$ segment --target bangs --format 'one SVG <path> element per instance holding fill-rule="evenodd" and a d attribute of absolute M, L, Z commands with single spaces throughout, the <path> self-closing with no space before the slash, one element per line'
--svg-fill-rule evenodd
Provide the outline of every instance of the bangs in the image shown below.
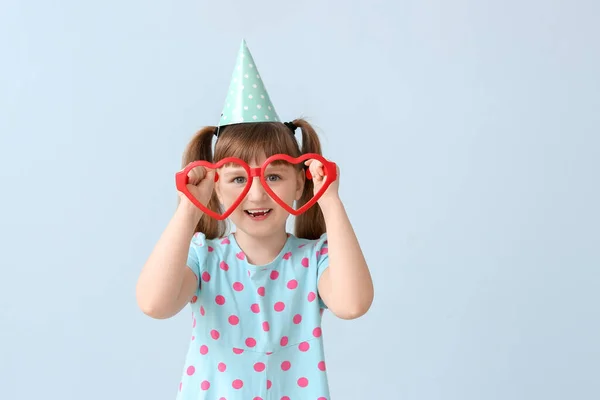
<path fill-rule="evenodd" d="M 300 156 L 300 150 L 298 142 L 289 129 L 283 123 L 260 122 L 262 123 L 254 123 L 230 125 L 222 128 L 218 138 L 216 142 L 213 162 L 217 162 L 227 157 L 235 157 L 240 159 L 249 164 L 261 160 L 263 157 L 268 158 L 276 154 L 284 154 L 294 157 Z M 270 165 L 290 165 L 285 161 L 281 160 L 277 160 Z"/>

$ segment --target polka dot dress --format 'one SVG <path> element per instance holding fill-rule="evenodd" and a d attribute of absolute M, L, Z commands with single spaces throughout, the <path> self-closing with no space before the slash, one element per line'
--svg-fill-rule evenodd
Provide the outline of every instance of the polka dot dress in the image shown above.
<path fill-rule="evenodd" d="M 249 263 L 232 234 L 222 239 L 206 240 L 202 233 L 198 233 L 192 238 L 187 265 L 195 274 L 199 282 L 197 293 L 191 301 L 192 315 L 192 335 L 177 396 L 177 400 L 301 400 L 330 400 L 322 340 L 321 319 L 325 306 L 318 295 L 317 286 L 319 277 L 328 266 L 327 239 L 325 234 L 316 240 L 308 240 L 289 235 L 285 245 L 278 256 L 269 265 L 255 266 Z"/>

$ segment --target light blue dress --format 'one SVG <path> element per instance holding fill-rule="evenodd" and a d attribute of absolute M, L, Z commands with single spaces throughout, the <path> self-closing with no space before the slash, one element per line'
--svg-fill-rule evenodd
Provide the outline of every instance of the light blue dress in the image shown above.
<path fill-rule="evenodd" d="M 318 240 L 301 239 L 290 234 L 280 254 L 268 265 L 256 266 L 249 263 L 232 234 L 224 238 L 209 240 L 201 233 L 196 233 L 192 239 L 188 257 L 188 265 L 199 281 L 197 292 L 191 302 L 192 314 L 192 335 L 176 400 L 330 400 L 321 329 L 322 312 L 326 307 L 319 296 L 317 286 L 319 277 L 328 266 L 327 235 L 323 234 Z"/>

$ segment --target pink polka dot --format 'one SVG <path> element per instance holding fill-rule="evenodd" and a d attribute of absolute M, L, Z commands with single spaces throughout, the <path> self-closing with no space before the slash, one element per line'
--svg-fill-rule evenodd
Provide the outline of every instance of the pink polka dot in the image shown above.
<path fill-rule="evenodd" d="M 202 381 L 201 385 L 201 389 L 204 390 L 208 390 L 210 387 L 210 382 L 206 380 L 205 380 L 203 381 Z"/>
<path fill-rule="evenodd" d="M 202 280 L 206 282 L 209 282 L 211 278 L 210 274 L 209 273 L 205 271 L 206 272 L 203 272 L 202 276 Z"/>
<path fill-rule="evenodd" d="M 270 351 L 265 353 L 267 354 L 266 355 L 268 356 L 274 353 Z"/>
<path fill-rule="evenodd" d="M 261 372 L 265 370 L 265 364 L 261 362 L 258 362 L 254 364 L 254 370 L 257 372 Z"/>
<path fill-rule="evenodd" d="M 195 336 L 192 336 L 191 339 L 193 342 L 195 340 Z"/>
<path fill-rule="evenodd" d="M 221 269 L 225 271 L 228 271 L 229 267 L 227 263 L 225 261 L 221 261 L 219 266 L 220 266 Z"/>
<path fill-rule="evenodd" d="M 316 400 L 327 400 L 327 398 L 325 397 L 320 397 Z"/>
<path fill-rule="evenodd" d="M 245 256 L 246 255 L 242 252 L 238 252 L 236 255 L 237 258 L 241 260 L 244 260 Z"/>
<path fill-rule="evenodd" d="M 328 254 L 328 248 L 324 247 L 326 248 L 322 248 L 320 252 L 321 256 L 322 255 Z"/>
<path fill-rule="evenodd" d="M 251 311 L 255 313 L 259 313 L 260 312 L 260 308 L 258 304 L 255 303 L 251 305 Z"/>
<path fill-rule="evenodd" d="M 260 287 L 257 289 L 257 293 L 261 296 L 265 296 L 265 289 L 264 287 Z"/>
<path fill-rule="evenodd" d="M 299 378 L 297 382 L 300 387 L 304 387 L 303 388 L 308 386 L 308 379 L 303 377 L 301 378 Z"/>
<path fill-rule="evenodd" d="M 320 327 L 316 327 L 313 331 L 313 336 L 317 337 L 317 338 L 321 336 L 322 334 L 322 329 Z"/>
<path fill-rule="evenodd" d="M 309 262 L 308 258 L 304 257 L 301 262 L 302 266 L 306 268 L 308 268 L 309 264 Z"/>
<path fill-rule="evenodd" d="M 275 302 L 274 309 L 275 311 L 280 312 L 284 310 L 285 306 L 286 305 L 282 302 L 277 302 L 276 304 Z"/>
<path fill-rule="evenodd" d="M 279 272 L 275 270 L 273 270 L 270 275 L 270 278 L 273 280 L 277 279 L 279 275 Z"/>
<path fill-rule="evenodd" d="M 221 305 L 225 304 L 225 300 L 224 296 L 220 295 L 217 295 L 215 299 L 216 304 Z"/>
<path fill-rule="evenodd" d="M 205 316 L 205 310 L 203 306 L 200 306 L 200 314 L 203 316 Z"/>
<path fill-rule="evenodd" d="M 216 330 L 211 330 L 211 337 L 215 340 L 216 340 L 220 337 L 220 333 Z"/>
<path fill-rule="evenodd" d="M 196 319 L 194 319 L 193 322 L 192 327 L 195 328 L 196 326 Z"/>
<path fill-rule="evenodd" d="M 293 318 L 293 322 L 296 324 L 297 324 L 301 323 L 302 319 L 302 316 L 300 314 L 296 314 Z"/>
<path fill-rule="evenodd" d="M 243 386 L 243 381 L 239 379 L 237 379 L 232 382 L 232 387 L 235 389 L 241 389 Z"/>
<path fill-rule="evenodd" d="M 326 369 L 326 365 L 324 361 L 322 361 L 318 363 L 318 369 L 322 371 L 325 371 Z"/>
<path fill-rule="evenodd" d="M 298 284 L 297 280 L 293 279 L 289 281 L 288 280 L 287 287 L 290 289 L 296 289 L 298 285 Z"/>
<path fill-rule="evenodd" d="M 313 302 L 316 298 L 316 294 L 313 292 L 311 292 L 309 293 L 307 298 L 309 302 Z"/>
<path fill-rule="evenodd" d="M 283 400 L 289 400 L 291 399 L 287 396 L 284 396 L 280 399 Z"/>
<path fill-rule="evenodd" d="M 292 254 L 292 252 L 288 252 L 284 254 L 283 259 L 287 260 L 291 258 Z"/>
<path fill-rule="evenodd" d="M 200 352 L 202 355 L 206 355 L 207 354 L 209 350 L 207 346 L 206 345 L 202 345 L 200 348 Z"/>
<path fill-rule="evenodd" d="M 280 345 L 282 346 L 286 346 L 288 343 L 288 338 L 287 336 L 283 336 L 280 341 Z"/>
<path fill-rule="evenodd" d="M 256 344 L 256 340 L 253 338 L 247 338 L 245 342 L 245 344 L 249 347 L 254 347 Z"/>
<path fill-rule="evenodd" d="M 267 380 L 267 389 L 269 390 L 272 386 L 272 382 L 269 380 Z"/>
<path fill-rule="evenodd" d="M 266 321 L 265 320 L 262 324 L 263 330 L 266 332 L 270 330 L 270 327 L 268 322 Z"/>
<path fill-rule="evenodd" d="M 179 391 L 183 390 L 182 389 L 182 382 L 180 382 L 179 387 Z"/>
<path fill-rule="evenodd" d="M 225 372 L 226 370 L 226 364 L 222 362 L 221 361 L 218 365 L 218 370 L 221 372 Z"/>
<path fill-rule="evenodd" d="M 193 375 L 195 371 L 195 367 L 193 366 L 189 366 L 187 369 L 187 375 L 189 375 L 189 376 Z"/>
<path fill-rule="evenodd" d="M 281 369 L 284 371 L 288 371 L 291 367 L 291 363 L 289 361 L 285 361 L 281 363 Z"/>
<path fill-rule="evenodd" d="M 253 400 L 263 400 L 262 397 L 256 396 L 258 397 L 254 397 Z"/>
<path fill-rule="evenodd" d="M 208 252 L 213 252 L 214 250 L 214 248 L 210 246 L 208 246 Z"/>
<path fill-rule="evenodd" d="M 242 291 L 244 287 L 242 283 L 240 282 L 235 282 L 233 285 L 233 289 L 239 292 L 240 291 Z"/>
<path fill-rule="evenodd" d="M 308 342 L 301 342 L 298 347 L 300 351 L 305 352 L 309 350 L 310 346 Z"/>
<path fill-rule="evenodd" d="M 219 400 L 228 400 L 224 397 L 220 397 Z"/>
<path fill-rule="evenodd" d="M 233 352 L 236 354 L 241 354 L 245 351 L 243 349 L 237 348 L 233 348 Z"/>
<path fill-rule="evenodd" d="M 191 300 L 192 305 L 193 304 L 197 302 L 195 301 L 197 301 L 198 297 L 194 295 Z"/>
<path fill-rule="evenodd" d="M 221 244 L 230 244 L 230 240 L 228 238 L 224 238 L 221 242 Z"/>
<path fill-rule="evenodd" d="M 239 322 L 239 318 L 235 315 L 231 315 L 228 319 L 229 323 L 232 325 L 237 325 Z"/>

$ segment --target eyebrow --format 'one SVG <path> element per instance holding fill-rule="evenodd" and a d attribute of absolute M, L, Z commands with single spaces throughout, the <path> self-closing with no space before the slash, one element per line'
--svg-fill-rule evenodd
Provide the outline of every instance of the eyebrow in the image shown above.
<path fill-rule="evenodd" d="M 266 169 L 270 171 L 271 170 L 284 170 L 289 168 L 290 166 L 285 164 L 275 165 L 270 164 Z"/>

